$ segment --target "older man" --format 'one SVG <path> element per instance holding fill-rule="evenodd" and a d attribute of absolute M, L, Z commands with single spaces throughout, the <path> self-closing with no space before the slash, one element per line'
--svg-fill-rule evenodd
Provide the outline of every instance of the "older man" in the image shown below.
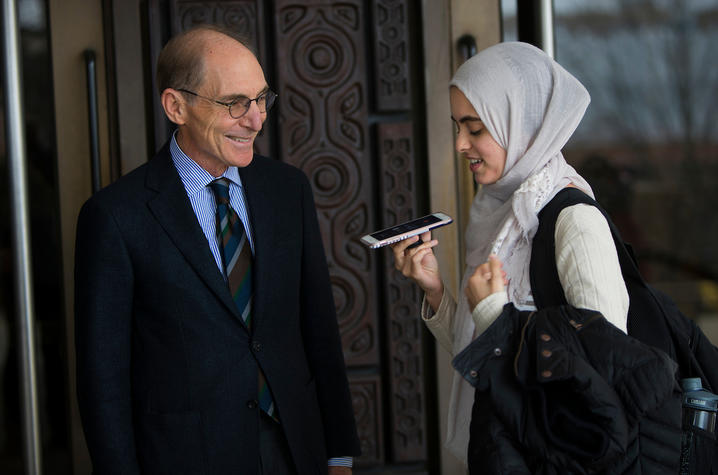
<path fill-rule="evenodd" d="M 351 473 L 351 457 L 360 452 L 327 268 L 310 187 L 304 174 L 289 165 L 254 154 L 253 144 L 275 99 L 255 55 L 230 33 L 207 26 L 192 29 L 170 40 L 159 56 L 157 77 L 164 111 L 178 129 L 155 158 L 96 194 L 83 207 L 78 222 L 76 252 L 76 338 L 78 365 L 78 396 L 86 438 L 96 474 L 278 474 Z"/>

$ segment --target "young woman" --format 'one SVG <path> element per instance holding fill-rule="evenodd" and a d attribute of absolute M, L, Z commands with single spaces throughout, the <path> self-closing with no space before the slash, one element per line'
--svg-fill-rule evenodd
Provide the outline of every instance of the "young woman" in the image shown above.
<path fill-rule="evenodd" d="M 577 127 L 590 101 L 589 94 L 579 81 L 539 49 L 525 43 L 511 42 L 491 46 L 470 59 L 459 68 L 450 84 L 452 119 L 456 126 L 456 149 L 480 186 L 472 205 L 466 235 L 466 268 L 457 302 L 445 289 L 432 248 L 438 244 L 428 233 L 420 238 L 426 242 L 408 250 L 417 237 L 393 245 L 396 268 L 419 285 L 425 293 L 422 317 L 440 345 L 452 354 L 457 354 L 499 316 L 505 303 L 511 302 L 520 310 L 534 309 L 529 272 L 532 243 L 538 224 L 537 213 L 564 187 L 576 187 L 593 198 L 589 184 L 565 160 L 560 152 Z M 560 214 L 555 228 L 556 262 L 560 281 L 569 304 L 576 307 L 597 310 L 610 322 L 625 333 L 629 302 L 615 247 L 607 221 L 598 209 L 590 205 L 580 204 L 566 208 Z M 465 461 L 474 389 L 458 373 L 454 375 L 446 446 Z M 499 271 L 505 279 L 490 279 Z M 493 265 L 481 267 L 491 257 Z"/>

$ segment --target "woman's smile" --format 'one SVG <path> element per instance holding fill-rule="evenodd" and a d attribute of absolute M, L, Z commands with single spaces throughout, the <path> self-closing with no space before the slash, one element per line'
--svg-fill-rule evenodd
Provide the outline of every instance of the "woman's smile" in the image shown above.
<path fill-rule="evenodd" d="M 472 173 L 477 171 L 484 162 L 480 159 L 469 159 L 470 171 L 471 169 Z"/>

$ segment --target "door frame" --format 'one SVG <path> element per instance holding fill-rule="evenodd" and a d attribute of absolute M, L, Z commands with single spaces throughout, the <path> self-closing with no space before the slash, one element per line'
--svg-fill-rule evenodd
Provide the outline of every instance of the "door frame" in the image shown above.
<path fill-rule="evenodd" d="M 65 299 L 64 305 L 67 354 L 70 427 L 73 467 L 74 473 L 90 473 L 91 466 L 81 426 L 75 390 L 76 380 L 75 368 L 73 295 L 74 291 L 74 248 L 76 221 L 81 206 L 92 193 L 92 180 L 89 119 L 84 52 L 89 49 L 95 51 L 96 65 L 99 147 L 101 170 L 101 183 L 106 185 L 111 181 L 109 117 L 106 74 L 106 63 L 102 0 L 48 0 L 53 78 L 57 160 L 63 271 Z"/>
<path fill-rule="evenodd" d="M 451 77 L 463 60 L 456 46 L 459 38 L 467 34 L 474 37 L 478 51 L 501 41 L 501 0 L 422 0 L 424 43 L 426 119 L 426 129 L 431 140 L 427 140 L 429 171 L 429 191 L 431 211 L 444 211 L 455 218 L 455 226 L 445 227 L 441 234 L 442 245 L 435 249 L 446 288 L 454 297 L 464 290 L 459 288 L 464 266 L 464 231 L 475 192 L 471 173 L 454 152 L 454 135 L 450 118 L 449 89 L 448 85 Z M 440 438 L 441 444 L 441 474 L 456 474 L 465 473 L 466 469 L 460 461 L 443 446 L 449 421 L 447 417 L 454 371 L 451 365 L 451 355 L 439 347 L 436 352 L 436 365 Z"/>
<path fill-rule="evenodd" d="M 74 241 L 76 218 L 82 204 L 91 194 L 90 151 L 86 91 L 76 86 L 85 82 L 82 53 L 87 48 L 95 49 L 97 57 L 98 102 L 102 183 L 106 185 L 114 179 L 112 169 L 123 174 L 146 161 L 149 154 L 146 118 L 148 93 L 144 64 L 136 59 L 143 42 L 141 10 L 142 0 L 119 2 L 108 0 L 48 0 L 52 48 L 58 170 L 61 201 L 60 206 L 65 289 L 65 302 L 72 447 L 75 473 L 89 473 L 91 465 L 82 432 L 75 394 L 75 376 L 73 286 Z M 442 230 L 442 245 L 436 250 L 447 289 L 456 296 L 463 268 L 463 234 L 474 193 L 472 178 L 466 167 L 462 167 L 454 152 L 447 83 L 461 60 L 455 46 L 458 38 L 467 33 L 474 36 L 479 50 L 498 42 L 501 36 L 500 0 L 421 0 L 424 52 L 424 71 L 426 127 L 432 140 L 427 140 L 429 199 L 432 210 L 442 210 L 455 217 L 457 224 Z M 439 438 L 442 447 L 446 432 L 449 394 L 453 372 L 448 354 L 439 349 L 436 353 L 437 380 L 435 388 L 439 396 Z M 441 453 L 441 473 L 462 473 L 462 465 L 443 447 Z M 117 107 L 113 112 L 108 109 L 107 61 L 112 61 Z M 115 164 L 111 163 L 113 143 L 118 147 Z M 114 57 L 107 58 L 105 48 L 109 45 Z M 117 114 L 116 121 L 111 120 L 112 113 Z"/>

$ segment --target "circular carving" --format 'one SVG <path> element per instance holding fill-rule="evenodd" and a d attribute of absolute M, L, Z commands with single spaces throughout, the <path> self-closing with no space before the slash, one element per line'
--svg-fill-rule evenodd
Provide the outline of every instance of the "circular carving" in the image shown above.
<path fill-rule="evenodd" d="M 409 305 L 405 304 L 400 304 L 402 305 L 398 305 L 395 309 L 395 319 L 404 318 L 408 318 L 406 317 L 412 316 L 413 310 Z"/>
<path fill-rule="evenodd" d="M 349 326 L 357 325 L 355 320 L 360 320 L 365 310 L 366 298 L 364 289 L 360 282 L 355 279 L 350 274 L 347 278 L 333 274 L 330 277 L 331 285 L 337 316 L 338 324 L 341 330 Z"/>
<path fill-rule="evenodd" d="M 222 24 L 229 29 L 243 34 L 250 37 L 254 41 L 254 23 L 253 19 L 256 18 L 256 13 L 252 7 L 248 5 L 242 6 L 230 6 L 223 12 L 222 19 Z"/>
<path fill-rule="evenodd" d="M 185 30 L 197 25 L 211 23 L 222 26 L 230 30 L 241 34 L 249 39 L 253 45 L 256 40 L 255 34 L 254 21 L 256 17 L 256 12 L 253 5 L 231 6 L 223 8 L 212 7 L 204 5 L 196 6 L 190 5 L 188 6 L 180 7 L 178 15 L 182 29 Z"/>
<path fill-rule="evenodd" d="M 361 357 L 370 351 L 375 345 L 372 329 L 369 325 L 366 325 L 350 337 L 349 346 L 345 346 L 345 351 L 347 355 L 348 359 Z"/>
<path fill-rule="evenodd" d="M 323 27 L 310 30 L 305 30 L 294 44 L 291 57 L 292 65 L 300 79 L 309 84 L 318 87 L 324 87 L 342 83 L 351 72 L 353 65 L 353 53 L 354 49 L 351 43 L 344 33 L 338 30 L 333 30 Z"/>
<path fill-rule="evenodd" d="M 365 387 L 354 384 L 351 388 L 352 405 L 354 410 L 355 418 L 359 421 L 365 418 L 370 411 L 371 405 L 371 398 L 367 393 Z"/>
<path fill-rule="evenodd" d="M 394 63 L 390 63 L 386 65 L 385 70 L 387 78 L 397 78 L 402 71 L 402 68 L 398 65 Z"/>
<path fill-rule="evenodd" d="M 396 209 L 403 209 L 407 202 L 406 197 L 402 194 L 398 193 L 394 195 L 393 195 L 391 199 L 392 206 Z"/>
<path fill-rule="evenodd" d="M 394 26 L 388 26 L 390 27 L 385 27 L 383 30 L 383 38 L 391 40 L 396 40 L 399 36 L 399 30 Z"/>
<path fill-rule="evenodd" d="M 407 158 L 402 155 L 395 154 L 388 159 L 388 163 L 394 173 L 404 171 L 407 167 Z"/>
<path fill-rule="evenodd" d="M 331 50 L 327 45 L 318 44 L 313 47 L 309 54 L 310 63 L 315 70 L 327 71 L 332 66 L 335 55 L 335 51 Z"/>
<path fill-rule="evenodd" d="M 402 430 L 407 431 L 413 429 L 417 426 L 417 422 L 416 418 L 409 416 L 402 416 L 399 420 L 399 426 Z"/>
<path fill-rule="evenodd" d="M 349 283 L 342 279 L 332 276 L 331 279 L 331 284 L 332 290 L 338 322 L 340 327 L 344 325 L 351 315 L 355 302 L 354 293 Z"/>
<path fill-rule="evenodd" d="M 399 381 L 398 387 L 399 393 L 404 394 L 412 394 L 415 390 L 415 384 L 413 380 L 406 378 L 404 378 Z"/>
<path fill-rule="evenodd" d="M 336 187 L 340 184 L 341 178 L 337 172 L 336 174 L 336 169 L 325 168 L 318 171 L 315 178 L 315 183 L 318 189 L 326 192 L 338 188 Z"/>
<path fill-rule="evenodd" d="M 185 9 L 180 11 L 178 15 L 180 18 L 180 23 L 183 30 L 189 29 L 196 25 L 209 22 L 209 15 L 210 13 L 206 6 L 190 6 Z"/>
<path fill-rule="evenodd" d="M 309 179 L 315 193 L 316 206 L 324 208 L 334 208 L 350 201 L 355 192 L 359 178 L 359 174 L 354 167 L 351 171 L 346 165 L 355 163 L 350 159 L 344 159 L 333 154 L 336 151 L 328 150 L 322 150 L 317 154 L 308 158 L 302 167 Z"/>

